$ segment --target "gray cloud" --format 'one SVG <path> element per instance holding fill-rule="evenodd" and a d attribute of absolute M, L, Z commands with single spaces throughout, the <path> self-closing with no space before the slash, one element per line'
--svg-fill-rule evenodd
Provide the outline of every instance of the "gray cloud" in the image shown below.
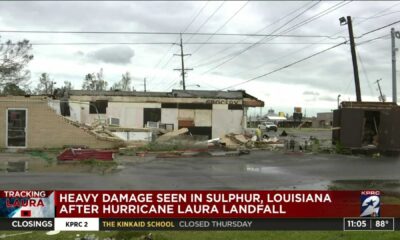
<path fill-rule="evenodd" d="M 90 51 L 87 55 L 90 59 L 106 63 L 123 64 L 127 64 L 131 62 L 131 58 L 134 56 L 134 52 L 130 47 L 126 46 L 115 46 L 111 47 L 108 47 L 104 48 L 91 52 Z"/>
<path fill-rule="evenodd" d="M 35 2 L 1 1 L 0 6 L 0 29 L 33 30 L 119 31 L 154 31 L 177 32 L 182 31 L 206 3 L 198 1 L 175 1 L 91 2 Z M 134 49 L 127 46 L 107 47 L 96 50 L 93 46 L 79 45 L 81 46 L 34 46 L 35 61 L 41 58 L 50 62 L 54 60 L 68 62 L 69 72 L 71 66 L 84 64 L 109 63 L 110 67 L 131 63 L 133 67 L 146 69 L 140 78 L 147 77 L 149 86 L 158 87 L 156 83 L 163 82 L 167 86 L 173 83 L 162 78 L 169 74 L 162 74 L 154 79 L 150 78 L 155 71 L 156 64 L 165 56 L 157 70 L 164 66 L 163 70 L 179 78 L 178 73 L 171 70 L 180 66 L 179 57 L 171 57 L 175 53 L 179 53 L 179 47 L 175 46 L 168 52 L 170 45 L 135 45 Z M 347 44 L 254 81 L 264 84 L 267 90 L 270 83 L 286 84 L 288 88 L 295 89 L 300 85 L 306 85 L 310 93 L 327 92 L 331 95 L 354 93 L 354 82 L 350 50 Z M 269 72 L 296 61 L 343 41 L 343 39 L 315 38 L 285 38 L 279 37 L 272 40 L 275 44 L 259 44 L 232 60 L 209 73 L 211 75 L 218 75 L 240 79 L 244 81 Z M 385 17 L 366 19 L 382 11 L 393 12 L 400 9 L 396 2 L 363 2 L 353 1 L 344 6 L 286 34 L 311 35 L 339 35 L 348 38 L 347 26 L 340 26 L 338 19 L 342 16 L 353 16 L 353 28 L 356 36 L 395 21 L 400 14 L 393 14 Z M 287 15 L 302 6 L 309 6 L 315 3 L 298 1 L 281 2 L 261 1 L 250 1 L 240 14 L 234 17 L 221 31 L 227 33 L 253 33 L 269 25 L 262 33 L 268 34 L 279 28 L 301 11 Z M 359 64 L 359 70 L 362 94 L 377 95 L 373 81 L 382 77 L 383 92 L 390 98 L 391 92 L 391 69 L 390 39 L 381 39 L 376 41 L 357 46 L 357 51 L 362 60 Z M 179 37 L 174 35 L 82 34 L 23 34 L 1 33 L 3 39 L 18 39 L 26 38 L 35 42 L 175 42 Z M 186 58 L 185 65 L 195 70 L 189 73 L 189 77 L 195 74 L 200 75 L 224 60 L 200 67 L 195 66 L 205 62 L 239 52 L 251 45 L 217 45 L 209 44 L 202 46 L 201 50 L 193 53 L 198 46 L 193 44 L 184 44 L 185 53 L 194 55 Z M 243 3 L 227 2 L 202 28 L 199 32 L 215 32 Z M 322 1 L 315 7 L 280 29 L 278 33 L 326 9 L 339 3 L 335 1 Z M 203 23 L 220 4 L 220 2 L 209 2 L 207 6 L 188 30 L 193 32 Z M 356 39 L 356 43 L 375 38 L 389 33 L 391 28 L 387 28 Z M 209 42 L 236 42 L 245 38 L 234 36 L 214 36 Z M 309 94 L 304 94 L 304 99 L 313 100 L 315 96 L 321 100 L 335 100 L 328 97 Z M 191 42 L 206 41 L 205 35 L 192 38 Z M 245 42 L 257 42 L 261 37 L 250 37 Z M 56 76 L 68 71 L 60 70 L 49 74 Z M 249 85 L 245 84 L 238 87 L 251 92 Z M 302 45 L 306 42 L 326 44 Z M 228 47 L 232 47 L 220 54 L 216 53 Z M 227 80 L 223 84 L 228 87 L 231 82 Z M 189 36 L 183 35 L 184 43 Z M 171 58 L 169 64 L 165 64 Z"/>
<path fill-rule="evenodd" d="M 336 101 L 338 100 L 333 97 L 327 96 L 323 96 L 318 98 L 318 99 L 322 101 Z"/>
<path fill-rule="evenodd" d="M 305 91 L 304 90 L 303 95 L 308 95 L 317 96 L 320 94 L 318 92 L 310 91 Z"/>

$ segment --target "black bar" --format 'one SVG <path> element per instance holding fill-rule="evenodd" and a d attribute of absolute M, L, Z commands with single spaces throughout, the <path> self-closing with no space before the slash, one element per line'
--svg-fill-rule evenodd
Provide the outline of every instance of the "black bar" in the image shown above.
<path fill-rule="evenodd" d="M 228 104 L 228 110 L 243 110 L 243 105 L 235 104 Z"/>
<path fill-rule="evenodd" d="M 400 218 L 395 218 L 395 231 L 400 231 Z"/>
<path fill-rule="evenodd" d="M 371 230 L 380 230 L 393 231 L 394 229 L 394 219 L 392 218 L 380 218 L 376 219 L 371 219 Z"/>
<path fill-rule="evenodd" d="M 358 231 L 367 230 L 371 230 L 371 220 L 368 218 L 344 218 L 343 223 L 343 230 L 346 231 Z"/>
<path fill-rule="evenodd" d="M 9 230 L 39 230 L 43 231 L 44 230 L 48 231 L 50 230 L 54 230 L 54 218 L 1 218 L 0 221 L 0 231 Z"/>
<path fill-rule="evenodd" d="M 343 219 L 339 218 L 334 219 L 330 218 L 316 219 L 240 219 L 125 219 L 121 218 L 117 219 L 100 219 L 100 230 L 127 230 L 131 231 L 158 230 L 168 231 L 169 230 L 194 230 L 198 231 L 223 230 L 247 230 L 251 231 L 258 230 L 308 230 L 326 230 L 339 231 L 343 230 Z"/>
<path fill-rule="evenodd" d="M 365 230 L 376 231 L 394 231 L 395 229 L 395 219 L 393 218 L 382 217 L 380 218 L 344 218 L 343 223 L 343 230 L 348 231 L 361 231 Z M 399 220 L 398 218 L 397 221 Z"/>

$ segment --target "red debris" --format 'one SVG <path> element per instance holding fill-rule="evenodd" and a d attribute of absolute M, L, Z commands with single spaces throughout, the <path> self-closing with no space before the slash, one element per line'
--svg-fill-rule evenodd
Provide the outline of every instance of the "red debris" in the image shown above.
<path fill-rule="evenodd" d="M 108 150 L 83 149 L 74 149 L 68 148 L 70 149 L 65 149 L 61 154 L 57 156 L 57 160 L 62 161 L 73 161 L 88 160 L 93 159 L 97 160 L 112 161 L 114 158 L 114 151 Z"/>

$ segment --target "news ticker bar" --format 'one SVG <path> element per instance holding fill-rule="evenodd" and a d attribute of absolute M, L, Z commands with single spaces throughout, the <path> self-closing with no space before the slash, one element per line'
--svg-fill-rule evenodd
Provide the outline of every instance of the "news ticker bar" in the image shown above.
<path fill-rule="evenodd" d="M 49 231 L 53 230 L 64 231 L 110 231 L 127 230 L 131 231 L 158 230 L 167 231 L 188 230 L 205 230 L 209 231 L 216 230 L 239 230 L 243 231 L 247 230 L 251 231 L 256 230 L 309 230 L 362 231 L 400 231 L 400 218 L 323 218 L 319 219 L 315 218 L 297 218 L 253 219 L 130 219 L 122 218 L 118 219 L 114 218 L 20 218 L 9 219 L 5 218 L 0 220 L 0 231 L 11 230 L 33 230 Z"/>

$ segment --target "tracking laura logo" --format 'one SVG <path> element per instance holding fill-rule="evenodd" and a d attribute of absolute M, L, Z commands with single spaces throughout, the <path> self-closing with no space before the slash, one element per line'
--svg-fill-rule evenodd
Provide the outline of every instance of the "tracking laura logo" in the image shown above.
<path fill-rule="evenodd" d="M 361 191 L 360 201 L 361 203 L 361 212 L 360 216 L 363 217 L 380 217 L 380 191 Z"/>
<path fill-rule="evenodd" d="M 0 191 L 0 218 L 39 218 L 54 218 L 54 192 L 50 192 L 49 194 L 46 194 L 46 191 Z M 36 196 L 28 194 L 30 192 L 37 192 L 44 193 Z M 4 192 L 12 193 L 12 195 L 8 196 Z"/>

